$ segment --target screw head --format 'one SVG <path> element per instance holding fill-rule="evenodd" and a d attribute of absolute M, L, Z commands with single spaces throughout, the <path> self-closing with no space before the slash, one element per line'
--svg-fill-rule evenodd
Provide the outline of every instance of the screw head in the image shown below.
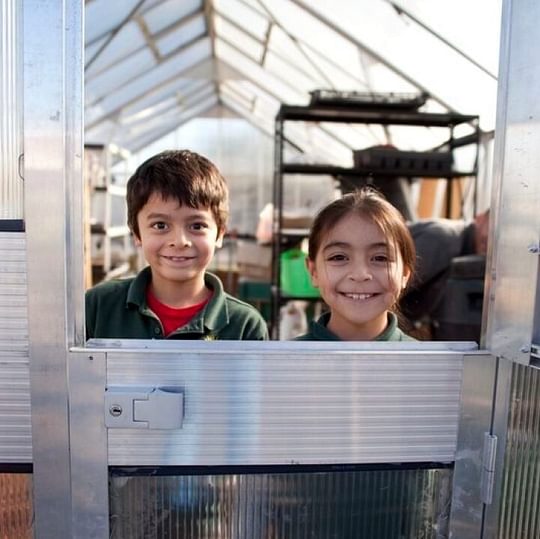
<path fill-rule="evenodd" d="M 121 406 L 117 404 L 114 404 L 110 406 L 109 411 L 110 415 L 114 417 L 118 417 L 122 414 L 122 410 L 123 411 Z"/>

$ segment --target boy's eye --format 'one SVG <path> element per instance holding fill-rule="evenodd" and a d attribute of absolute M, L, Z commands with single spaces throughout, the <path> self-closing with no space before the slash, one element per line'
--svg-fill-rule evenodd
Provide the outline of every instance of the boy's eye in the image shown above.
<path fill-rule="evenodd" d="M 151 224 L 151 228 L 152 228 L 156 230 L 167 230 L 168 226 L 165 222 L 156 222 Z"/>
<path fill-rule="evenodd" d="M 192 229 L 197 230 L 203 230 L 208 228 L 209 226 L 207 223 L 203 222 L 196 222 L 191 225 Z"/>

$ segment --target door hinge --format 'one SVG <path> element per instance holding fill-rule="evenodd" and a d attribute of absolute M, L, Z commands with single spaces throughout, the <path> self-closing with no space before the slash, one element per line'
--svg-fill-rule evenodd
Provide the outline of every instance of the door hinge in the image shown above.
<path fill-rule="evenodd" d="M 488 433 L 484 433 L 484 442 L 482 462 L 481 483 L 481 500 L 484 504 L 488 505 L 492 503 L 495 469 L 497 442 L 497 436 Z"/>

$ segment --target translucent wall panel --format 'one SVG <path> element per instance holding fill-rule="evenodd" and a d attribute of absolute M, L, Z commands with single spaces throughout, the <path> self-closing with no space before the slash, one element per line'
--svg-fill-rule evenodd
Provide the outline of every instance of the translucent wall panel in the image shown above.
<path fill-rule="evenodd" d="M 21 219 L 23 215 L 23 182 L 19 175 L 19 157 L 22 153 L 22 78 L 21 74 L 22 62 L 22 41 L 20 37 L 20 4 L 20 0 L 0 0 L 0 26 L 1 30 L 0 45 L 0 190 L 0 219 Z"/>
<path fill-rule="evenodd" d="M 241 233 L 253 234 L 257 225 L 259 213 L 267 202 L 271 202 L 271 191 L 273 172 L 273 140 L 244 120 L 227 118 L 206 118 L 192 121 L 149 146 L 134 156 L 134 165 L 138 164 L 155 153 L 169 148 L 187 148 L 203 154 L 216 164 L 227 180 L 230 192 L 231 210 L 229 221 L 229 229 L 235 229 Z"/>
<path fill-rule="evenodd" d="M 500 502 L 500 523 L 498 539 L 517 538 L 533 538 L 540 537 L 540 369 L 514 364 L 512 372 L 512 388 L 506 446 L 502 495 Z"/>
<path fill-rule="evenodd" d="M 339 471 L 311 473 L 280 473 L 139 477 L 128 476 L 112 477 L 110 486 L 111 538 L 201 539 L 316 538 L 425 539 L 446 537 L 452 473 L 450 469 L 414 470 Z"/>

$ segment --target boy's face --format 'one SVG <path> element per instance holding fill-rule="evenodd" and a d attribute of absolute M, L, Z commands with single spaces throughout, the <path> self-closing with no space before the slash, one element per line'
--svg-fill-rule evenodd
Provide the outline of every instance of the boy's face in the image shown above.
<path fill-rule="evenodd" d="M 164 199 L 158 194 L 153 194 L 137 216 L 140 237 L 135 240 L 142 248 L 144 255 L 152 270 L 152 282 L 154 287 L 166 289 L 172 284 L 182 284 L 191 283 L 196 286 L 204 285 L 204 272 L 211 261 L 216 247 L 221 247 L 223 232 L 219 232 L 213 214 L 209 209 L 191 208 L 187 206 L 180 206 L 176 199 Z"/>
<path fill-rule="evenodd" d="M 344 217 L 326 234 L 321 243 L 315 261 L 307 261 L 313 284 L 319 288 L 322 297 L 330 309 L 331 315 L 328 327 L 344 340 L 371 340 L 387 327 L 387 312 L 392 306 L 409 279 L 410 272 L 404 268 L 401 258 L 379 228 L 369 220 L 354 214 L 349 214 Z"/>

